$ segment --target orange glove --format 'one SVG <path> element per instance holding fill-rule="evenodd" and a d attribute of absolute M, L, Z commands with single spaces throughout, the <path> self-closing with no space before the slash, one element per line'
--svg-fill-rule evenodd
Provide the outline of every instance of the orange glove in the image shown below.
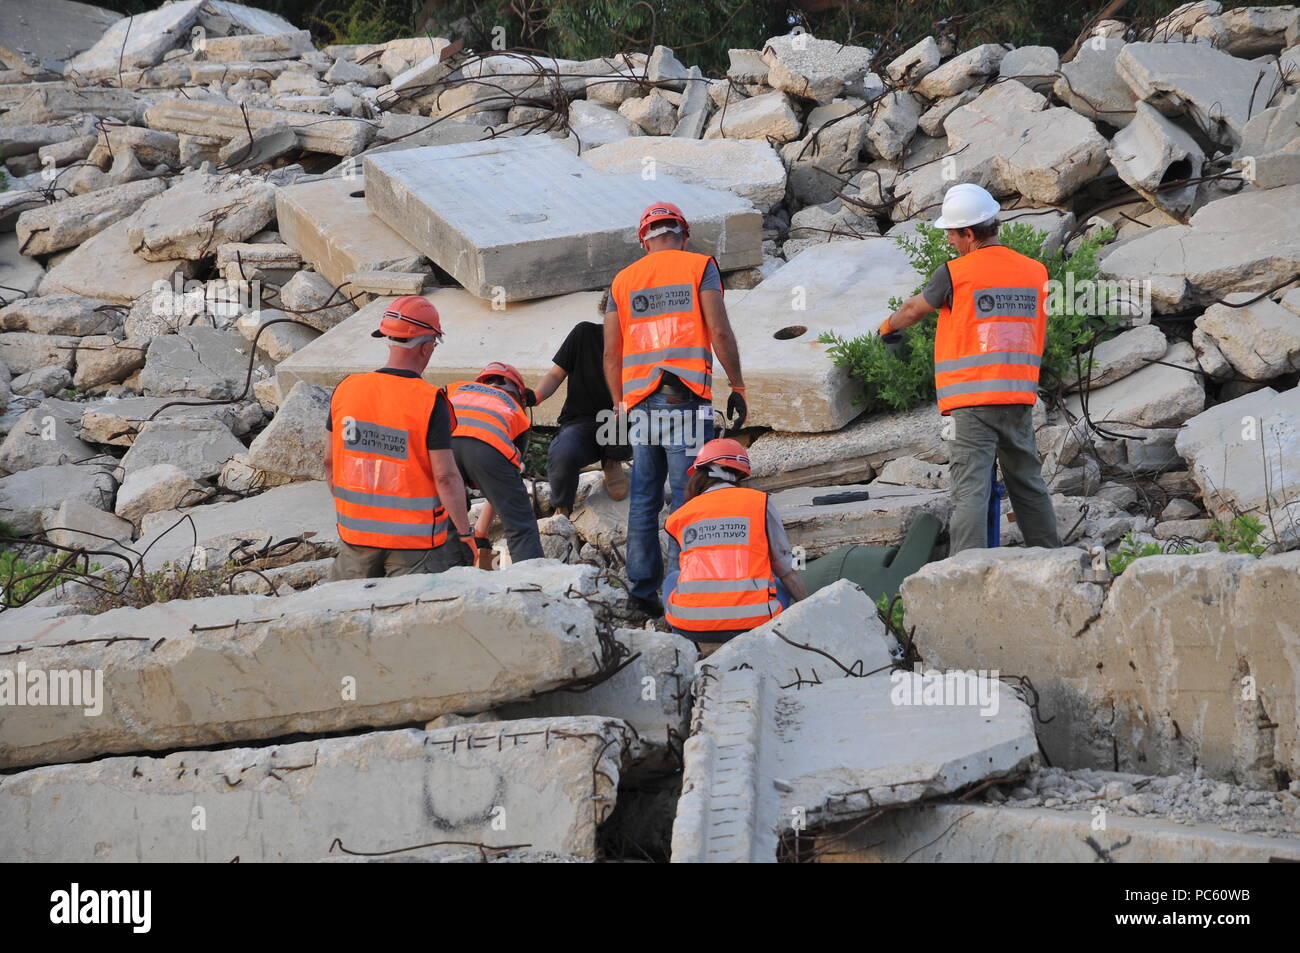
<path fill-rule="evenodd" d="M 882 337 L 895 332 L 890 323 L 890 317 L 887 317 L 880 326 L 878 333 Z"/>
<path fill-rule="evenodd" d="M 473 532 L 465 534 L 458 534 L 458 538 L 470 549 L 471 555 L 471 565 L 477 564 L 479 549 L 476 543 Z"/>

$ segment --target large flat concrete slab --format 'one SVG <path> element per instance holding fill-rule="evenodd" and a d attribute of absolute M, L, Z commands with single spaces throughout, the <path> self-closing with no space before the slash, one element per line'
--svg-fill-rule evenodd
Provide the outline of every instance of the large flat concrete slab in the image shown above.
<path fill-rule="evenodd" d="M 408 724 L 453 712 L 478 711 L 543 692 L 599 671 L 600 626 L 587 598 L 615 600 L 613 592 L 599 584 L 594 567 L 535 561 L 488 574 L 464 566 L 441 574 L 336 582 L 286 596 L 234 595 L 117 609 L 98 615 L 69 616 L 32 626 L 8 647 L 7 670 L 22 662 L 28 672 L 96 673 L 102 687 L 92 703 L 83 692 L 76 704 L 14 705 L 0 724 L 0 768 L 69 761 L 108 754 L 175 749 L 366 727 Z"/>
<path fill-rule="evenodd" d="M 424 255 L 370 212 L 365 203 L 363 180 L 338 177 L 276 189 L 277 226 L 283 240 L 319 273 L 337 287 L 351 274 L 372 271 L 428 271 L 428 265 Z M 345 288 L 344 294 L 354 294 L 354 290 Z"/>
<path fill-rule="evenodd" d="M 122 18 L 121 13 L 71 0 L 6 0 L 4 17 L 0 27 L 0 61 L 6 68 L 17 69 L 23 64 L 38 65 L 47 60 L 61 63 L 93 46 L 112 23 Z"/>
<path fill-rule="evenodd" d="M 597 825 L 613 810 L 623 757 L 635 742 L 618 720 L 588 717 L 475 724 L 430 731 L 409 729 L 259 748 L 177 752 L 164 758 L 120 757 L 83 764 L 43 767 L 5 777 L 0 789 L 0 860 L 7 862 L 311 862 L 352 852 L 381 853 L 451 840 L 494 847 L 527 844 L 534 850 L 592 858 Z"/>
<path fill-rule="evenodd" d="M 365 157 L 366 203 L 375 214 L 478 297 L 514 301 L 606 287 L 617 271 L 641 256 L 635 228 L 644 207 L 658 200 L 680 205 L 692 225 L 692 249 L 715 255 L 723 272 L 761 264 L 761 214 L 746 201 L 731 193 L 676 182 L 666 175 L 648 182 L 636 174 L 603 174 L 577 158 L 567 147 L 547 137 L 529 136 L 422 148 Z"/>
<path fill-rule="evenodd" d="M 864 485 L 838 485 L 815 487 L 797 487 L 781 491 L 772 496 L 792 544 L 802 546 L 809 558 L 820 556 L 844 545 L 892 546 L 900 544 L 914 521 L 923 514 L 930 514 L 946 525 L 952 509 L 951 497 L 946 490 L 934 490 L 876 482 Z M 869 493 L 869 499 L 838 502 L 833 498 L 839 494 L 858 494 Z"/>
<path fill-rule="evenodd" d="M 856 818 L 883 805 L 900 804 L 952 792 L 988 777 L 1007 774 L 1034 762 L 1038 754 L 1030 709 L 998 680 L 979 679 L 992 704 L 902 704 L 894 685 L 904 685 L 920 694 L 925 676 L 905 671 L 895 679 L 889 671 L 782 692 L 774 680 L 748 668 L 716 672 L 705 665 L 698 683 L 692 736 L 686 743 L 683 789 L 672 834 L 672 859 L 674 863 L 776 862 L 781 833 Z M 940 686 L 957 676 L 935 676 Z"/>

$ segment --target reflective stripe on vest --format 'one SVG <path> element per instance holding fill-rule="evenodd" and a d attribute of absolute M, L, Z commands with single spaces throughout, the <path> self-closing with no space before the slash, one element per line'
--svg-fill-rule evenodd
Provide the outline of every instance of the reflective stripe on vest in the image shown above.
<path fill-rule="evenodd" d="M 940 412 L 946 414 L 959 407 L 1004 404 L 1033 404 L 1036 400 L 1047 322 L 1045 307 L 1047 273 L 1045 266 L 1004 246 L 986 246 L 947 262 L 953 288 L 953 306 L 941 308 L 935 342 L 935 387 Z"/>
<path fill-rule="evenodd" d="M 680 629 L 699 632 L 753 629 L 781 613 L 782 607 L 777 599 L 768 546 L 766 527 L 767 497 L 762 492 L 741 487 L 726 487 L 708 491 L 687 502 L 669 517 L 665 526 L 681 548 L 679 577 L 665 607 L 667 622 Z"/>
<path fill-rule="evenodd" d="M 458 382 L 448 386 L 448 393 L 458 421 L 452 436 L 474 438 L 490 445 L 521 470 L 524 463 L 513 440 L 530 427 L 529 419 L 523 410 L 505 390 L 478 382 Z"/>
<path fill-rule="evenodd" d="M 697 396 L 711 401 L 713 354 L 700 303 L 699 286 L 711 256 L 678 250 L 665 250 L 647 254 L 618 273 L 610 288 L 618 312 L 623 351 L 622 368 L 623 398 L 629 409 L 658 389 L 664 371 L 676 375 Z"/>
<path fill-rule="evenodd" d="M 427 451 L 428 423 L 437 401 L 445 398 L 440 389 L 420 379 L 375 372 L 348 376 L 335 390 L 331 400 L 332 483 L 339 537 L 350 545 L 389 549 L 427 549 L 446 543 L 451 524 L 440 499 Z"/>

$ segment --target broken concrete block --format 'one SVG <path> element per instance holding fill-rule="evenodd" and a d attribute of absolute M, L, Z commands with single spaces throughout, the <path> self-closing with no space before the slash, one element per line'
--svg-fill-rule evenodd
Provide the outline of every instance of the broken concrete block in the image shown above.
<path fill-rule="evenodd" d="M 991 86 L 970 103 L 954 110 L 944 122 L 957 181 L 980 183 L 996 196 L 1015 192 L 1040 204 L 1055 205 L 1064 201 L 1105 167 L 1107 143 L 1090 121 L 1063 107 L 1046 108 L 1047 99 L 1019 83 L 1009 82 Z M 891 213 L 896 222 L 921 215 L 923 208 L 939 204 L 950 182 L 945 162 L 933 162 L 901 176 L 895 186 L 896 194 L 904 196 Z M 1009 140 L 1019 143 L 1017 149 L 1008 152 L 1004 147 Z"/>
<path fill-rule="evenodd" d="M 226 462 L 234 456 L 244 451 L 244 447 L 220 421 L 209 418 L 164 418 L 144 424 L 121 462 L 123 470 L 127 474 L 162 463 L 172 463 L 193 480 L 205 480 L 217 476 Z"/>
<path fill-rule="evenodd" d="M 180 328 L 176 334 L 161 335 L 151 340 L 140 382 L 146 395 L 198 397 L 220 400 L 236 397 L 242 392 L 248 371 L 251 344 L 234 333 L 196 325 Z"/>
<path fill-rule="evenodd" d="M 1297 31 L 1300 27 L 1300 11 L 1293 5 L 1275 6 L 1254 6 L 1240 7 L 1200 18 L 1191 27 L 1191 35 L 1203 38 L 1215 47 L 1236 57 L 1251 58 L 1277 52 L 1294 43 Z"/>
<path fill-rule="evenodd" d="M 42 334 L 79 336 L 97 334 L 106 334 L 119 328 L 122 322 L 118 313 L 105 307 L 108 303 L 100 299 L 88 298 L 78 295 L 49 295 L 18 300 L 0 310 L 0 329 L 7 331 L 25 331 Z"/>
<path fill-rule="evenodd" d="M 258 353 L 272 364 L 282 361 L 320 336 L 321 331 L 293 323 L 278 323 L 286 320 L 296 321 L 295 317 L 277 309 L 261 308 L 241 316 L 236 326 L 240 333 L 251 343 L 255 341 Z"/>
<path fill-rule="evenodd" d="M 291 596 L 218 596 L 49 620 L 20 638 L 30 668 L 104 670 L 104 712 L 90 718 L 78 708 L 35 710 L 26 718 L 7 718 L 0 730 L 0 763 L 7 767 L 131 751 L 166 750 L 191 745 L 426 721 L 444 713 L 482 710 L 564 685 L 600 671 L 601 640 L 611 635 L 594 608 L 619 597 L 599 580 L 595 567 L 538 562 L 490 574 L 463 567 L 439 574 L 336 582 Z M 230 687 L 226 699 L 213 699 L 205 686 L 216 676 Z M 111 635 L 132 636 L 106 645 Z"/>
<path fill-rule="evenodd" d="M 257 129 L 283 122 L 294 129 L 300 148 L 306 151 L 351 157 L 363 151 L 374 133 L 371 124 L 347 118 L 324 118 L 314 113 L 279 109 L 242 108 L 230 102 L 173 97 L 163 100 L 145 110 L 145 122 L 150 128 L 185 134 L 214 137 L 227 140 L 246 134 L 249 123 Z"/>
<path fill-rule="evenodd" d="M 916 624 L 916 643 L 927 662 L 937 667 L 990 666 L 1029 677 L 1039 695 L 1041 717 L 1054 719 L 1038 726 L 1043 746 L 1053 763 L 1164 774 L 1201 771 L 1211 777 L 1274 787 L 1276 769 L 1291 773 L 1298 759 L 1294 635 L 1289 623 L 1300 605 L 1300 553 L 1261 558 L 1230 554 L 1152 556 L 1136 560 L 1106 589 L 1088 581 L 1088 556 L 1079 550 L 971 550 L 921 568 L 902 585 L 909 626 Z M 1257 690 L 1243 699 L 1240 679 L 1252 675 Z"/>
<path fill-rule="evenodd" d="M 191 261 L 148 261 L 134 254 L 128 237 L 134 215 L 113 224 L 73 250 L 51 267 L 40 282 L 40 293 L 44 295 L 67 293 L 102 299 L 111 303 L 129 305 L 161 283 L 170 284 L 179 277 L 182 281 L 195 274 L 195 263 Z"/>
<path fill-rule="evenodd" d="M 610 173 L 663 174 L 683 183 L 730 191 L 751 202 L 760 211 L 766 213 L 785 198 L 786 172 L 772 145 L 754 140 L 736 139 L 705 141 L 664 136 L 644 136 L 611 143 L 583 152 L 582 159 L 596 169 Z"/>
<path fill-rule="evenodd" d="M 52 396 L 72 387 L 72 376 L 65 367 L 47 366 L 14 377 L 9 383 L 10 392 L 32 397 Z"/>
<path fill-rule="evenodd" d="M 351 292 L 384 297 L 394 297 L 419 294 L 430 280 L 428 273 L 408 273 L 388 271 L 369 271 L 350 274 L 345 278 Z"/>
<path fill-rule="evenodd" d="M 685 775 L 672 837 L 672 860 L 676 863 L 731 862 L 776 862 L 782 836 L 787 832 L 854 818 L 886 804 L 899 804 L 954 791 L 986 778 L 1009 774 L 1037 761 L 1037 750 L 1032 713 L 1007 685 L 983 674 L 886 672 L 783 692 L 773 679 L 751 670 L 714 671 L 705 663 L 709 677 L 699 679 L 692 736 L 685 745 Z"/>
<path fill-rule="evenodd" d="M 49 398 L 22 414 L 13 424 L 0 446 L 0 470 L 13 473 L 38 467 L 52 467 L 67 464 L 78 464 L 93 459 L 98 452 L 79 438 L 75 424 L 77 417 L 76 405 L 71 402 Z M 21 394 L 29 391 L 20 378 L 16 378 L 15 392 Z"/>
<path fill-rule="evenodd" d="M 886 68 L 886 74 L 897 84 L 904 86 L 912 85 L 936 68 L 941 61 L 941 54 L 938 45 L 933 36 L 927 36 L 891 61 Z"/>
<path fill-rule="evenodd" d="M 1243 304 L 1258 295 L 1250 293 L 1234 293 L 1224 297 L 1224 304 L 1214 304 L 1195 321 L 1196 328 L 1210 337 L 1238 374 L 1251 380 L 1264 381 L 1300 370 L 1300 314 L 1273 302 L 1266 297 L 1249 304 Z"/>
<path fill-rule="evenodd" d="M 1055 80 L 1054 89 L 1057 97 L 1082 116 L 1121 128 L 1132 120 L 1137 96 L 1116 70 L 1116 60 L 1126 44 L 1122 39 L 1097 37 L 1082 45 L 1073 59 L 1060 65 L 1061 77 Z"/>
<path fill-rule="evenodd" d="M 280 285 L 299 272 L 302 266 L 301 256 L 287 244 L 276 243 L 230 242 L 217 247 L 216 265 L 228 281 L 235 282 L 258 281 Z"/>
<path fill-rule="evenodd" d="M 1178 365 L 1151 364 L 1103 387 L 1093 389 L 1088 396 L 1088 415 L 1097 423 L 1108 421 L 1131 424 L 1140 427 L 1175 427 L 1199 413 L 1205 406 L 1205 392 L 1198 373 L 1199 369 L 1193 348 L 1185 342 L 1176 342 L 1170 345 L 1161 359 L 1166 364 Z M 1083 406 L 1078 394 L 1067 399 L 1067 408 L 1076 416 L 1082 416 Z"/>
<path fill-rule="evenodd" d="M 198 861 L 313 862 L 334 854 L 398 852 L 443 839 L 486 844 L 525 841 L 540 850 L 592 859 L 596 852 L 596 827 L 612 811 L 623 761 L 634 744 L 618 720 L 590 717 L 467 725 L 433 731 L 405 729 L 271 747 L 176 753 L 163 758 L 116 757 L 89 764 L 39 768 L 13 776 L 0 794 L 0 853 L 14 859 Z M 187 822 L 143 826 L 142 816 L 165 818 L 177 809 L 188 819 L 193 801 L 205 803 L 210 832 L 197 839 Z M 508 826 L 504 832 L 491 826 L 503 816 Z M 23 831 L 49 831 L 36 838 L 18 835 Z"/>
<path fill-rule="evenodd" d="M 1300 394 L 1293 389 L 1279 393 L 1267 387 L 1210 408 L 1188 420 L 1174 444 L 1178 453 L 1187 463 L 1209 513 L 1222 520 L 1230 520 L 1238 513 L 1247 513 L 1264 523 L 1266 538 L 1291 546 L 1300 536 L 1300 433 L 1296 425 Z"/>
<path fill-rule="evenodd" d="M 146 514 L 199 504 L 209 495 L 209 491 L 172 463 L 160 463 L 128 472 L 118 490 L 114 511 L 119 517 L 138 525 Z"/>
<path fill-rule="evenodd" d="M 5 123 L 38 125 L 60 124 L 69 135 L 62 135 L 61 140 L 84 134 L 87 129 L 83 122 L 66 123 L 65 120 L 79 120 L 88 113 L 101 119 L 128 123 L 138 121 L 142 107 L 148 102 L 129 89 L 88 85 L 75 86 L 64 83 L 36 84 L 20 104 L 5 114 Z"/>
<path fill-rule="evenodd" d="M 298 271 L 280 290 L 280 301 L 283 308 L 290 312 L 295 319 L 309 324 L 323 332 L 328 330 L 356 311 L 356 306 L 348 300 L 351 292 L 346 288 L 338 288 L 322 275 L 309 271 Z M 381 274 L 385 273 L 367 271 L 362 274 Z M 346 274 L 340 284 L 349 280 Z"/>
<path fill-rule="evenodd" d="M 116 483 L 111 474 L 98 467 L 68 463 L 60 465 L 38 466 L 0 478 L 0 512 L 4 512 L 4 521 L 16 535 L 29 535 L 41 531 L 43 514 L 69 500 L 82 502 L 109 511 Z"/>
<path fill-rule="evenodd" d="M 949 465 L 923 461 L 913 456 L 903 456 L 890 461 L 883 466 L 877 476 L 878 481 L 882 483 L 931 489 L 947 489 L 949 485 Z"/>
<path fill-rule="evenodd" d="M 866 136 L 874 147 L 877 155 L 885 159 L 896 159 L 903 155 L 909 142 L 916 131 L 921 109 L 917 100 L 909 91 L 899 90 L 887 94 L 877 103 Z"/>
<path fill-rule="evenodd" d="M 649 201 L 673 201 L 684 209 L 691 223 L 693 248 L 715 255 L 723 272 L 761 263 L 760 215 L 735 195 L 668 181 L 646 182 L 638 175 L 608 175 L 595 172 L 558 142 L 541 136 L 497 139 L 488 142 L 415 149 L 366 157 L 366 203 L 377 216 L 453 275 L 468 290 L 479 297 L 517 300 L 605 286 L 612 274 L 639 256 L 634 224 Z M 507 195 L 484 186 L 504 175 L 539 183 L 538 188 Z M 486 214 L 484 202 L 506 204 L 499 216 Z"/>
<path fill-rule="evenodd" d="M 761 56 L 768 67 L 767 83 L 774 88 L 798 97 L 828 103 L 848 87 L 861 86 L 871 65 L 872 51 L 863 47 L 849 46 L 834 41 L 817 39 L 807 34 L 789 34 L 768 39 Z"/>
<path fill-rule="evenodd" d="M 185 417 L 206 417 L 219 420 L 237 436 L 242 436 L 262 423 L 262 413 L 255 401 L 248 400 L 234 403 L 163 407 L 170 398 L 148 397 L 121 398 L 75 405 L 81 409 L 80 426 L 82 438 L 93 443 L 114 446 L 129 447 L 142 424 L 158 413 L 158 419 Z"/>
<path fill-rule="evenodd" d="M 1148 365 L 1153 361 L 1162 360 L 1169 346 L 1163 332 L 1155 325 L 1145 325 L 1122 333 L 1095 346 L 1089 355 L 1086 351 L 1080 358 L 1085 365 L 1091 357 L 1092 365 L 1084 375 L 1090 389 L 1094 390 L 1116 381 Z M 1068 391 L 1080 390 L 1082 383 L 1077 373 L 1071 371 L 1062 382 Z"/>
<path fill-rule="evenodd" d="M 769 70 L 761 52 L 757 50 L 741 49 L 728 49 L 729 65 L 726 76 L 735 83 L 745 85 L 766 84 Z"/>
<path fill-rule="evenodd" d="M 867 483 L 888 461 L 904 456 L 916 456 L 928 462 L 946 462 L 948 457 L 942 441 L 945 419 L 934 406 L 924 405 L 913 410 L 898 414 L 884 412 L 862 416 L 843 428 L 830 433 L 810 434 L 777 432 L 760 436 L 749 448 L 752 472 L 748 485 L 770 492 L 801 486 Z"/>
<path fill-rule="evenodd" d="M 24 332 L 0 333 L 0 359 L 12 374 L 18 376 L 46 367 L 61 367 L 69 371 L 73 369 L 79 339 L 68 335 L 39 334 Z"/>
<path fill-rule="evenodd" d="M 281 33 L 241 35 L 205 38 L 200 51 L 204 59 L 210 62 L 255 62 L 294 59 L 315 49 L 308 30 L 294 30 Z"/>
<path fill-rule="evenodd" d="M 16 230 L 23 254 L 30 256 L 44 255 L 79 245 L 108 226 L 135 213 L 142 203 L 166 190 L 166 183 L 159 179 L 147 179 L 79 195 L 39 208 L 27 211 L 18 216 Z"/>
<path fill-rule="evenodd" d="M 914 91 L 921 96 L 931 100 L 952 96 L 980 83 L 997 72 L 1002 59 L 1006 52 L 999 44 L 983 44 L 962 53 L 928 73 L 915 84 Z"/>
<path fill-rule="evenodd" d="M 355 272 L 388 270 L 414 272 L 428 268 L 424 255 L 371 211 L 365 202 L 365 183 L 360 179 L 335 178 L 276 189 L 276 218 L 283 240 L 292 247 L 332 286 L 342 285 L 347 275 Z M 347 295 L 333 298 L 336 305 L 347 302 Z"/>
<path fill-rule="evenodd" d="M 48 274 L 40 263 L 24 256 L 20 253 L 16 235 L 0 235 L 0 306 L 7 305 L 21 298 L 36 295 L 43 284 Z"/>
<path fill-rule="evenodd" d="M 801 130 L 801 125 L 788 96 L 775 92 L 755 96 L 720 108 L 710 120 L 704 133 L 704 139 L 732 138 L 764 140 L 777 143 L 790 141 L 799 137 Z"/>
<path fill-rule="evenodd" d="M 327 391 L 301 380 L 293 386 L 270 423 L 250 444 L 248 454 L 249 464 L 260 470 L 297 479 L 322 480 L 326 478 L 323 462 L 327 433 L 325 427 L 328 415 L 330 395 Z"/>
<path fill-rule="evenodd" d="M 44 0 L 11 0 L 6 9 L 8 19 L 4 37 L 0 41 L 0 62 L 12 69 L 19 69 L 24 65 L 38 66 L 45 61 L 62 63 L 93 45 L 113 22 L 121 19 L 121 14 L 101 7 L 79 3 L 51 3 Z"/>
<path fill-rule="evenodd" d="M 218 246 L 228 242 L 241 242 L 265 228 L 275 215 L 275 187 L 267 183 L 244 178 L 214 176 L 193 171 L 178 178 L 168 194 L 147 201 L 129 221 L 127 236 L 133 253 L 149 261 L 164 261 L 177 259 L 196 260 L 215 254 Z"/>
<path fill-rule="evenodd" d="M 1201 175 L 1204 154 L 1193 137 L 1146 102 L 1136 102 L 1134 120 L 1116 135 L 1108 154 L 1120 177 L 1151 202 L 1178 217 L 1186 216 L 1196 200 L 1197 186 L 1192 184 L 1176 189 L 1160 188 L 1177 180 L 1194 180 Z"/>
<path fill-rule="evenodd" d="M 1240 143 L 1243 127 L 1258 105 L 1267 104 L 1280 84 L 1277 71 L 1269 65 L 1240 59 L 1206 44 L 1148 43 L 1130 43 L 1123 48 L 1115 59 L 1115 70 L 1137 96 L 1167 115 L 1187 113 L 1206 134 L 1225 146 L 1234 147 Z"/>
<path fill-rule="evenodd" d="M 578 151 L 581 152 L 630 137 L 644 135 L 642 128 L 616 111 L 586 100 L 575 100 L 570 104 L 568 116 L 568 127 L 577 140 Z"/>
<path fill-rule="evenodd" d="M 135 371 L 144 367 L 148 341 L 141 338 L 122 340 L 112 335 L 88 335 L 80 340 L 76 353 L 76 372 L 73 378 L 73 383 L 76 389 L 84 392 L 104 384 L 119 383 L 125 380 Z"/>
<path fill-rule="evenodd" d="M 1182 307 L 1212 303 L 1212 299 L 1229 291 L 1262 291 L 1280 284 L 1300 270 L 1300 233 L 1295 229 L 1292 211 L 1300 201 L 1300 184 L 1266 191 L 1249 190 L 1208 203 L 1193 214 L 1188 224 L 1152 229 L 1110 251 L 1103 251 L 1100 263 L 1103 275 L 1126 280 L 1132 278 L 1151 281 L 1152 297 L 1159 310 L 1175 310 Z"/>
<path fill-rule="evenodd" d="M 299 146 L 295 129 L 285 122 L 279 122 L 254 129 L 251 138 L 247 133 L 236 136 L 218 151 L 218 159 L 222 168 L 232 170 L 249 169 L 268 163 L 297 150 Z"/>
<path fill-rule="evenodd" d="M 639 127 L 643 134 L 650 136 L 668 136 L 672 134 L 677 122 L 677 108 L 656 89 L 649 96 L 627 99 L 619 106 L 618 115 Z M 584 140 L 582 152 L 585 153 L 590 148 Z"/>
<path fill-rule="evenodd" d="M 891 546 L 900 544 L 914 521 L 923 514 L 930 514 L 946 526 L 952 507 L 951 498 L 946 491 L 894 486 L 876 482 L 866 485 L 835 485 L 815 487 L 796 487 L 778 492 L 772 496 L 792 544 L 802 546 L 808 557 L 816 557 L 848 544 Z M 866 498 L 839 502 L 835 497 L 841 494 L 870 495 Z"/>
<path fill-rule="evenodd" d="M 49 540 L 56 545 L 97 550 L 113 549 L 115 543 L 130 544 L 133 528 L 131 522 L 80 501 L 68 500 L 62 503 L 50 518 L 44 520 L 43 527 Z"/>
<path fill-rule="evenodd" d="M 1003 79 L 1015 79 L 1032 89 L 1045 95 L 1051 90 L 1061 66 L 1058 53 L 1050 46 L 1026 46 L 1007 51 L 999 66 L 999 77 Z"/>
<path fill-rule="evenodd" d="M 118 154 L 128 151 L 134 153 L 138 161 L 152 168 L 160 164 L 164 164 L 174 168 L 179 164 L 179 137 L 175 134 L 136 126 L 115 124 L 104 124 L 99 130 L 93 150 L 88 155 L 88 161 L 102 169 L 107 168 Z"/>
<path fill-rule="evenodd" d="M 682 100 L 677 111 L 678 121 L 671 134 L 677 138 L 698 139 L 702 137 L 712 108 L 708 93 L 709 86 L 698 66 L 690 68 Z"/>

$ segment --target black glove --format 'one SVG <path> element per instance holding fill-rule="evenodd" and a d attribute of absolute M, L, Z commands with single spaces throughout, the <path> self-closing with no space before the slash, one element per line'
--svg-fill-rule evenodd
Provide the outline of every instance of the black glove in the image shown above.
<path fill-rule="evenodd" d="M 532 407 L 537 405 L 538 401 L 535 391 L 531 388 L 524 388 L 524 401 L 526 407 Z"/>
<path fill-rule="evenodd" d="M 744 395 L 743 388 L 733 390 L 728 399 L 727 408 L 728 427 L 732 430 L 738 430 L 743 426 L 747 417 L 748 409 L 747 401 Z"/>

